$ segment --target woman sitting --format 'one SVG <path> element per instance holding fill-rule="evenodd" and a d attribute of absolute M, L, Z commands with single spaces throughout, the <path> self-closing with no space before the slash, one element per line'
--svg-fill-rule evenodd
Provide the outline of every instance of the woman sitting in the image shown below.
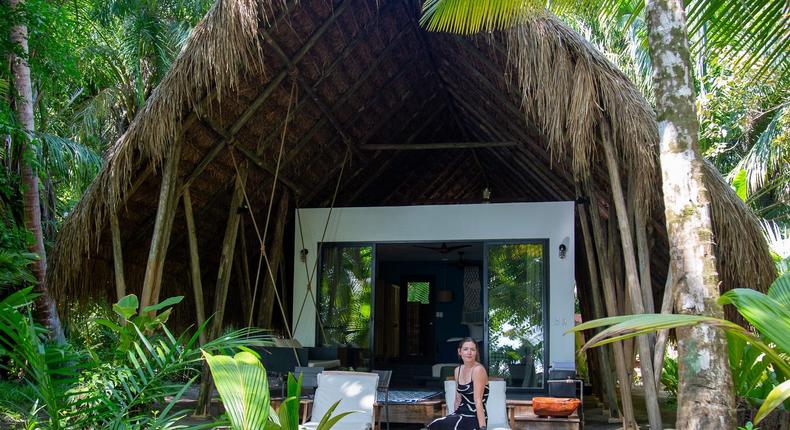
<path fill-rule="evenodd" d="M 463 363 L 455 369 L 455 378 L 457 389 L 454 406 L 447 405 L 448 409 L 453 411 L 450 415 L 435 420 L 428 425 L 428 430 L 486 430 L 487 413 L 485 407 L 489 392 L 488 383 L 488 378 L 485 368 L 480 364 L 477 343 L 471 338 L 467 337 L 459 343 L 458 354 Z"/>

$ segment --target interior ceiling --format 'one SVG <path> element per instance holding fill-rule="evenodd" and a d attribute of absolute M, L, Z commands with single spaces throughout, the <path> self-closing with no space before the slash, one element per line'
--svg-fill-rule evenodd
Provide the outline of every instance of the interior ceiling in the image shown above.
<path fill-rule="evenodd" d="M 378 262 L 428 262 L 471 263 L 480 264 L 483 259 L 483 242 L 459 242 L 451 241 L 446 242 L 404 243 L 396 243 L 378 244 L 376 248 L 376 258 Z"/>
<path fill-rule="evenodd" d="M 189 180 L 199 240 L 201 265 L 208 274 L 217 266 L 236 175 L 248 164 L 245 198 L 250 206 L 241 223 L 250 255 L 255 255 L 259 245 L 255 232 L 275 214 L 285 192 L 290 190 L 289 219 L 293 222 L 293 208 L 471 203 L 483 202 L 483 189 L 491 190 L 490 202 L 574 200 L 571 172 L 561 160 L 552 160 L 539 132 L 524 119 L 515 81 L 507 72 L 504 43 L 492 36 L 479 39 L 425 32 L 418 26 L 420 0 L 304 0 L 287 3 L 288 13 L 279 12 L 263 40 L 265 74 L 242 77 L 235 93 L 211 100 L 211 106 L 184 133 L 184 147 L 179 169 L 182 182 Z M 152 174 L 126 204 L 137 209 L 122 213 L 124 253 L 130 268 L 144 269 L 156 212 L 160 178 Z M 366 145 L 421 145 L 446 142 L 507 142 L 513 146 L 426 150 L 371 150 Z M 182 205 L 178 207 L 169 246 L 168 260 L 186 262 L 188 246 Z M 107 231 L 98 258 L 112 255 L 110 237 Z M 476 256 L 465 254 L 465 258 L 482 260 L 482 248 Z M 426 252 L 419 259 L 441 258 Z M 175 271 L 187 277 L 187 265 Z M 401 258 L 393 247 L 392 258 Z"/>
<path fill-rule="evenodd" d="M 514 82 L 507 82 L 503 45 L 499 42 L 425 32 L 418 25 L 420 1 L 379 1 L 377 7 L 366 0 L 299 1 L 286 16 L 281 13 L 268 35 L 264 49 L 268 73 L 242 81 L 237 93 L 214 102 L 211 115 L 196 123 L 186 134 L 190 147 L 181 158 L 184 171 L 194 171 L 235 126 L 232 150 L 222 150 L 192 182 L 192 199 L 199 231 L 205 236 L 221 240 L 227 212 L 236 174 L 243 160 L 250 162 L 246 191 L 252 212 L 261 224 L 266 219 L 272 194 L 277 202 L 287 188 L 297 197 L 290 202 L 293 207 L 367 206 L 468 203 L 483 202 L 483 189 L 490 189 L 492 202 L 573 200 L 575 196 L 569 171 L 562 162 L 552 161 L 537 131 L 526 124 Z M 513 142 L 513 146 L 466 149 L 410 150 L 368 150 L 367 145 L 417 145 L 443 142 Z M 152 229 L 157 201 L 141 197 L 135 204 L 150 209 L 128 215 L 128 232 Z M 186 248 L 186 228 L 176 222 L 170 249 Z M 146 241 L 150 234 L 131 233 L 130 244 Z M 238 127 L 239 121 L 258 102 L 249 121 Z M 279 160 L 277 187 L 272 191 L 273 171 Z M 212 262 L 218 257 L 213 251 L 206 256 Z"/>

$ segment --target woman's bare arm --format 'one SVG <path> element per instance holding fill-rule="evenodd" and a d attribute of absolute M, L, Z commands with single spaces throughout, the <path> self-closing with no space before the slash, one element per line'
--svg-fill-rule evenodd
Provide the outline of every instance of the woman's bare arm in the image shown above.
<path fill-rule="evenodd" d="M 458 408 L 460 404 L 460 397 L 461 397 L 458 391 L 459 380 L 460 370 L 460 366 L 459 366 L 455 368 L 455 377 L 456 389 L 454 405 L 453 410 L 449 413 L 454 413 Z"/>
<path fill-rule="evenodd" d="M 482 365 L 477 365 L 472 371 L 472 379 L 474 387 L 474 399 L 479 427 L 486 427 L 486 420 L 483 399 L 484 390 L 488 382 L 488 377 L 486 372 Z"/>

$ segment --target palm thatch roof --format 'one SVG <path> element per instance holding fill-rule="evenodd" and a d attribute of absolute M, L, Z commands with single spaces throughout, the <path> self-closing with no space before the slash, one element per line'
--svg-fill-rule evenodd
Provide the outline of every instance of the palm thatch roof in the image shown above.
<path fill-rule="evenodd" d="M 600 129 L 605 122 L 611 129 L 622 175 L 650 216 L 651 260 L 655 296 L 660 297 L 667 271 L 668 250 L 658 165 L 658 139 L 654 113 L 629 80 L 578 34 L 550 16 L 538 17 L 511 32 L 470 38 L 423 32 L 418 25 L 418 0 L 300 0 L 219 0 L 195 30 L 169 72 L 123 136 L 106 155 L 105 166 L 63 226 L 51 257 L 48 284 L 61 306 L 90 296 L 114 299 L 112 248 L 109 224 L 110 213 L 119 215 L 126 281 L 131 292 L 140 293 L 157 206 L 162 167 L 176 141 L 182 143 L 179 166 L 179 192 L 189 185 L 195 210 L 204 285 L 214 285 L 225 222 L 238 166 L 250 165 L 247 187 L 251 215 L 243 219 L 251 256 L 258 247 L 251 219 L 265 220 L 270 201 L 290 192 L 301 207 L 400 205 L 479 202 L 483 188 L 493 189 L 492 202 L 576 200 L 576 183 L 591 182 L 601 204 L 595 208 L 607 219 L 611 195 L 600 142 Z M 756 220 L 713 169 L 708 170 L 722 289 L 745 287 L 766 290 L 775 270 Z M 162 297 L 183 293 L 190 308 L 189 266 L 183 209 L 179 206 L 166 259 Z M 439 142 L 500 142 L 486 147 L 426 151 L 382 150 L 393 145 L 411 146 Z M 271 193 L 282 142 L 276 192 Z M 229 307 L 240 301 L 231 293 Z M 206 288 L 208 304 L 214 288 Z M 293 206 L 288 221 L 293 229 Z"/>

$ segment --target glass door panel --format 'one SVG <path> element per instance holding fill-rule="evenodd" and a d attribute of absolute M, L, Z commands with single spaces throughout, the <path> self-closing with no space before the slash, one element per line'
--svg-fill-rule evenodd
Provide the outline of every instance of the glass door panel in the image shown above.
<path fill-rule="evenodd" d="M 546 305 L 545 300 L 547 267 L 546 246 L 544 242 L 491 244 L 487 247 L 488 359 L 489 375 L 501 377 L 506 380 L 508 386 L 532 389 L 543 389 L 546 369 Z"/>
<path fill-rule="evenodd" d="M 344 354 L 346 359 L 345 366 L 357 368 L 365 368 L 369 367 L 370 349 L 371 303 L 371 286 L 373 246 L 324 245 L 321 261 L 321 280 L 318 295 L 318 313 L 319 317 L 318 332 L 319 345 L 338 346 L 339 354 Z"/>

